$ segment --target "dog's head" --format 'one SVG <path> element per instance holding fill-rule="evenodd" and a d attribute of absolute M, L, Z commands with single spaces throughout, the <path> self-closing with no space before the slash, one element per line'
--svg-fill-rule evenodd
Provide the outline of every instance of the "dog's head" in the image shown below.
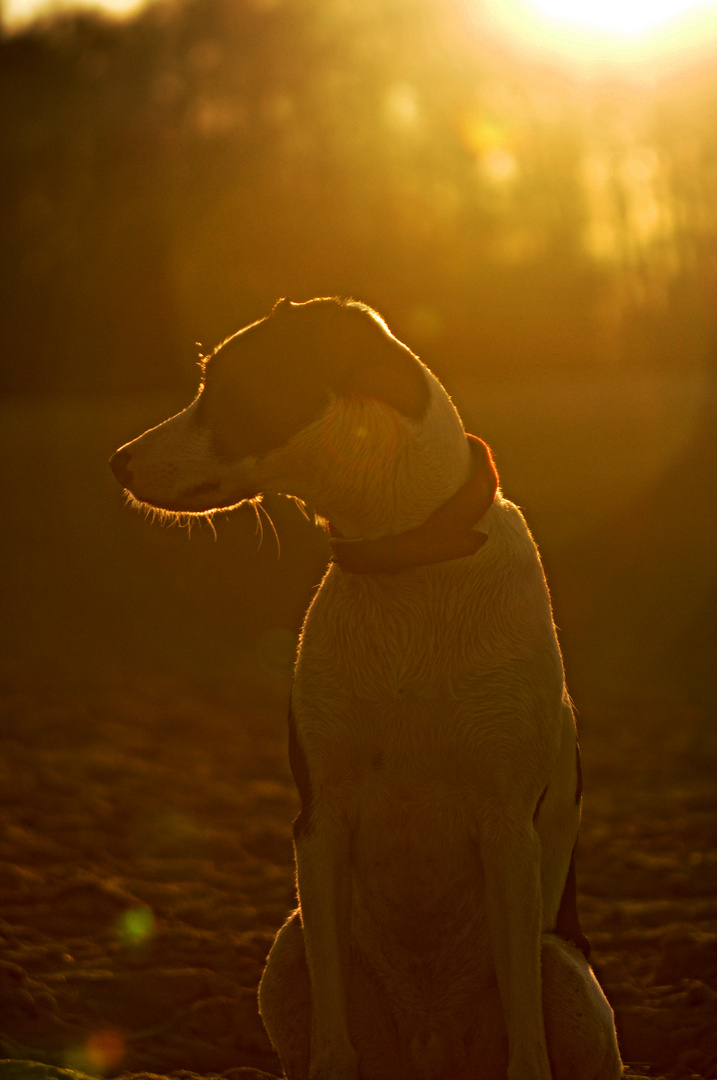
<path fill-rule="evenodd" d="M 427 371 L 409 349 L 392 335 L 379 315 L 361 303 L 318 298 L 304 303 L 279 300 L 269 316 L 244 328 L 221 345 L 205 361 L 200 391 L 188 408 L 119 449 L 109 462 L 118 480 L 140 504 L 175 513 L 206 514 L 216 509 L 232 507 L 270 488 L 303 497 L 300 473 L 315 468 L 308 453 L 339 454 L 346 469 L 351 439 L 366 443 L 372 425 L 359 421 L 350 432 L 336 417 L 353 409 L 353 416 L 361 415 L 361 403 L 379 405 L 369 410 L 375 427 L 420 421 L 428 407 L 431 393 Z M 286 472 L 289 459 L 297 479 Z"/>

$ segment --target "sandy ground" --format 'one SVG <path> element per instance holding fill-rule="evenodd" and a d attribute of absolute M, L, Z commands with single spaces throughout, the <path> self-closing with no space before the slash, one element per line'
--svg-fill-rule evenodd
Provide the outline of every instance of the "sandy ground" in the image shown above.
<path fill-rule="evenodd" d="M 281 1072 L 256 1014 L 256 987 L 272 936 L 294 903 L 290 825 L 298 804 L 286 761 L 283 707 L 279 693 L 269 703 L 242 693 L 146 681 L 140 686 L 97 685 L 79 690 L 8 684 L 2 712 L 2 869 L 0 873 L 0 1058 L 0 1080 L 46 1080 L 68 1069 L 93 1075 L 147 1074 L 223 1074 L 231 1080 L 250 1080 Z M 616 1012 L 623 1055 L 632 1075 L 717 1078 L 717 856 L 714 849 L 717 740 L 705 714 L 695 710 L 642 700 L 584 712 L 581 723 L 586 793 L 578 872 L 582 918 L 593 944 L 595 966 Z"/>

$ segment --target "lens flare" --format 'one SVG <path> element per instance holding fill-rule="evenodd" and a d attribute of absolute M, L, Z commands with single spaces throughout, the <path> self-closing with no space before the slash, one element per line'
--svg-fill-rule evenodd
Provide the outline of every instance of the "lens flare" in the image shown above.
<path fill-rule="evenodd" d="M 556 21 L 581 26 L 628 37 L 646 33 L 670 21 L 682 17 L 698 8 L 707 8 L 714 5 L 699 3 L 692 0 L 623 0 L 531 0 L 531 6 L 541 13 Z"/>
<path fill-rule="evenodd" d="M 577 0 L 486 0 L 485 10 L 489 23 L 517 45 L 547 53 L 573 64 L 604 65 L 674 61 L 679 64 L 698 51 L 707 49 L 717 41 L 717 0 Z M 476 0 L 464 0 L 469 8 Z"/>
<path fill-rule="evenodd" d="M 139 905 L 127 910 L 123 915 L 120 921 L 119 933 L 124 942 L 129 945 L 139 945 L 144 943 L 153 935 L 155 919 L 152 912 L 147 906 Z"/>
<path fill-rule="evenodd" d="M 507 187 L 518 178 L 520 170 L 513 133 L 503 124 L 493 118 L 468 110 L 459 120 L 458 131 L 461 142 L 470 155 L 475 159 L 480 175 L 492 185 L 498 188 Z"/>
<path fill-rule="evenodd" d="M 66 1056 L 67 1065 L 74 1070 L 85 1073 L 91 1076 L 102 1076 L 115 1070 L 125 1056 L 127 1050 L 125 1039 L 119 1031 L 110 1028 L 92 1032 L 88 1037 L 84 1046 L 74 1048 Z"/>
<path fill-rule="evenodd" d="M 126 1047 L 124 1039 L 118 1031 L 110 1029 L 90 1034 L 87 1043 L 87 1055 L 89 1060 L 95 1067 L 103 1072 L 116 1067 L 125 1055 Z"/>

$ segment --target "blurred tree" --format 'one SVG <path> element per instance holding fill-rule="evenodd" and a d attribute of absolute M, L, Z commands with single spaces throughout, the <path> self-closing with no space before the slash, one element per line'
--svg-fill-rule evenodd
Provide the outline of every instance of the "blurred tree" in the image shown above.
<path fill-rule="evenodd" d="M 0 383 L 6 390 L 122 389 L 194 383 L 194 339 L 210 346 L 283 294 L 352 293 L 375 303 L 436 364 L 471 371 L 480 355 L 487 366 L 594 364 L 617 358 L 649 363 L 690 326 L 690 348 L 704 348 L 713 323 L 711 291 L 702 285 L 686 309 L 677 302 L 714 262 L 715 78 L 661 88 L 580 84 L 546 65 L 532 67 L 492 41 L 456 0 L 368 0 L 360 5 L 331 0 L 178 0 L 153 6 L 126 22 L 109 21 L 94 13 L 57 15 L 0 40 L 0 85 L 3 255 L 0 264 L 6 300 L 0 319 L 7 357 Z"/>

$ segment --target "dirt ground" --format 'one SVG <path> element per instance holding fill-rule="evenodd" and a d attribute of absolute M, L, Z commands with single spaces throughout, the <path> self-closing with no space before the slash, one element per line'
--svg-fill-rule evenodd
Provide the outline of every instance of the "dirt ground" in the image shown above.
<path fill-rule="evenodd" d="M 0 1057 L 0 1080 L 44 1080 L 76 1073 L 111 1076 L 128 1074 L 225 1075 L 230 1080 L 252 1080 L 281 1072 L 257 1015 L 256 986 L 273 935 L 294 903 L 290 825 L 298 804 L 286 761 L 284 711 L 279 693 L 267 701 L 242 691 L 165 683 L 112 684 L 80 689 L 6 684 L 2 718 L 2 837 L 0 883 Z M 714 807 L 717 790 L 717 740 L 707 714 L 682 706 L 638 700 L 582 712 L 580 723 L 585 775 L 584 823 L 578 865 L 581 914 L 592 943 L 595 968 L 616 1011 L 623 1055 L 632 1076 L 717 1078 L 717 862 Z"/>
<path fill-rule="evenodd" d="M 179 530 L 153 528 L 127 509 L 105 462 L 119 443 L 173 410 L 170 401 L 89 400 L 0 402 L 0 467 L 4 492 L 0 605 L 0 1054 L 0 1080 L 75 1080 L 79 1073 L 102 1076 L 155 1074 L 257 1080 L 257 1069 L 274 1077 L 280 1070 L 257 1015 L 256 986 L 273 936 L 295 902 L 290 825 L 298 807 L 286 753 L 287 673 L 301 615 L 326 564 L 325 539 L 284 499 L 270 507 L 281 539 L 281 559 L 270 536 L 258 550 L 253 514 L 238 512 L 188 537 Z M 703 675 L 713 669 L 714 632 L 687 636 L 685 611 L 706 600 L 714 566 L 713 455 L 695 456 L 703 516 L 689 536 L 665 526 L 660 498 L 648 536 L 621 519 L 614 528 L 628 555 L 619 566 L 608 523 L 592 545 L 578 548 L 576 577 L 554 522 L 566 521 L 551 479 L 496 426 L 503 414 L 498 387 L 491 421 L 476 429 L 491 436 L 535 520 L 548 571 L 579 716 L 585 783 L 583 827 L 577 867 L 582 921 L 592 941 L 594 964 L 617 1014 L 623 1056 L 633 1076 L 717 1078 L 717 731 L 711 682 L 702 682 L 702 706 L 684 704 L 695 687 L 685 660 L 701 649 Z M 550 460 L 576 463 L 569 495 L 577 522 L 593 501 L 598 477 L 578 452 L 580 430 L 594 431 L 587 412 L 565 412 L 545 429 L 576 441 L 549 447 Z M 652 648 L 680 671 L 673 693 L 640 658 Z M 553 398 L 546 391 L 536 404 L 526 389 L 525 414 L 544 417 Z M 676 536 L 689 547 L 689 561 L 655 548 Z"/>

